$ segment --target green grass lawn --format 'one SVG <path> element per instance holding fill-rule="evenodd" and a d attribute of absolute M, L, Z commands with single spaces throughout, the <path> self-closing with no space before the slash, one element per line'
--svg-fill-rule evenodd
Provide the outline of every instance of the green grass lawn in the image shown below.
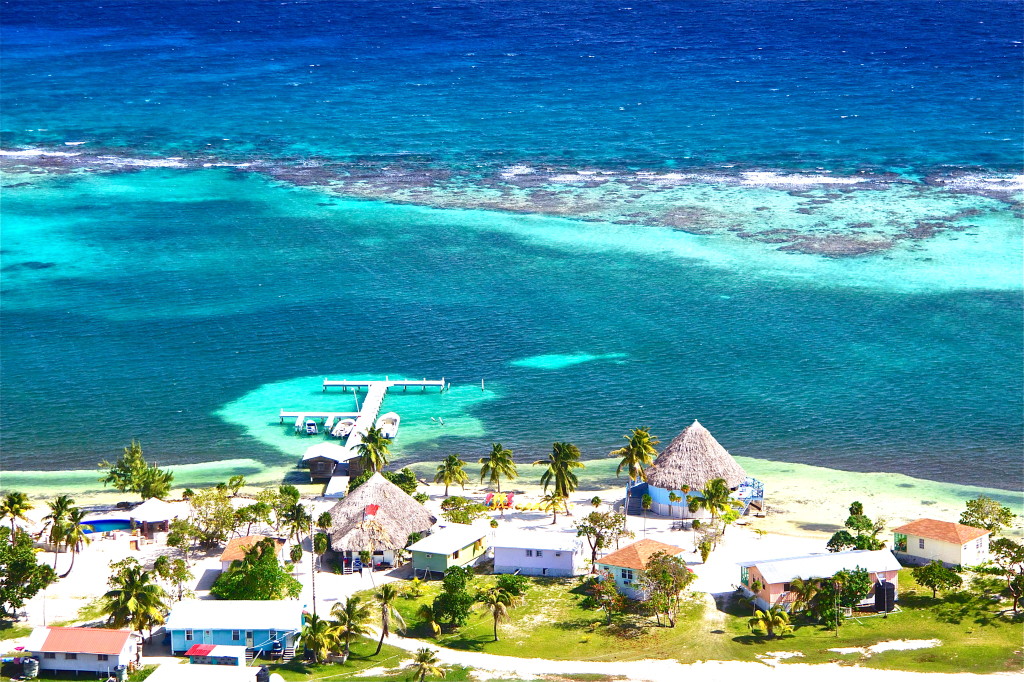
<path fill-rule="evenodd" d="M 316 664 L 306 663 L 297 659 L 285 664 L 269 665 L 268 669 L 279 674 L 288 682 L 305 682 L 315 680 L 336 680 L 353 679 L 362 682 L 390 681 L 409 679 L 410 673 L 401 667 L 412 659 L 412 654 L 402 649 L 384 644 L 379 655 L 374 655 L 378 641 L 362 638 L 352 641 L 350 658 L 343 664 L 332 663 Z M 463 682 L 471 679 L 468 668 L 452 667 L 443 679 L 449 682 Z M 383 667 L 387 672 L 369 676 L 362 676 L 363 671 Z"/>
<path fill-rule="evenodd" d="M 32 631 L 32 627 L 27 625 L 20 625 L 3 619 L 0 623 L 0 641 L 15 639 L 29 635 Z"/>
<path fill-rule="evenodd" d="M 1021 669 L 1024 642 L 1024 619 L 1012 620 L 999 613 L 1008 603 L 998 604 L 975 590 L 966 590 L 933 600 L 929 591 L 916 585 L 909 569 L 900 572 L 900 613 L 847 620 L 837 635 L 817 625 L 797 623 L 793 633 L 771 640 L 748 630 L 749 610 L 737 608 L 726 614 L 704 605 L 697 596 L 681 611 L 676 628 L 659 627 L 653 619 L 631 614 L 617 618 L 611 626 L 606 625 L 603 612 L 581 608 L 575 579 L 534 578 L 523 605 L 512 609 L 510 622 L 499 625 L 499 642 L 493 641 L 493 620 L 482 608 L 474 613 L 466 627 L 434 637 L 415 614 L 419 604 L 431 602 L 440 589 L 440 581 L 427 583 L 421 598 L 400 600 L 399 607 L 409 627 L 407 635 L 450 648 L 502 655 L 546 658 L 556 660 L 630 660 L 648 658 L 676 659 L 683 663 L 705 660 L 756 660 L 760 653 L 786 651 L 802 653 L 789 661 L 812 663 L 839 661 L 879 668 L 934 672 L 972 671 L 982 673 Z M 942 646 L 927 649 L 882 652 L 869 657 L 827 651 L 836 647 L 864 647 L 888 640 L 939 640 Z M 471 583 L 472 591 L 493 586 L 495 576 L 477 576 Z"/>

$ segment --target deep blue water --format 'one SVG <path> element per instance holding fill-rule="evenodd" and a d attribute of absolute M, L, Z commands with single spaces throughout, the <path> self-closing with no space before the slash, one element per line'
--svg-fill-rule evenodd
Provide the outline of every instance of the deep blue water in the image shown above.
<path fill-rule="evenodd" d="M 881 229 L 914 199 L 922 222 L 931 203 L 962 202 L 935 212 L 951 225 L 983 215 L 957 233 L 857 259 L 803 257 L 655 228 L 621 233 L 616 226 L 478 211 L 441 211 L 342 198 L 235 170 L 158 170 L 36 178 L 23 167 L 8 175 L 3 204 L 0 461 L 5 469 L 88 469 L 137 436 L 161 465 L 252 457 L 269 463 L 293 460 L 214 415 L 219 408 L 266 384 L 301 376 L 373 374 L 441 375 L 462 386 L 486 379 L 503 397 L 473 406 L 484 435 L 442 439 L 401 453 L 405 460 L 481 450 L 497 439 L 531 460 L 556 440 L 573 440 L 590 456 L 604 455 L 632 425 L 649 424 L 665 442 L 697 417 L 734 453 L 860 471 L 896 471 L 941 480 L 1007 488 L 1021 488 L 1022 380 L 1019 206 L 917 184 L 883 189 L 833 193 L 827 226 L 854 229 L 868 211 Z M 0 147 L 40 146 L 75 153 L 265 161 L 283 166 L 331 160 L 383 187 L 392 164 L 477 179 L 514 164 L 666 171 L 688 168 L 898 172 L 899 183 L 948 167 L 982 176 L 1019 171 L 1022 141 L 1020 4 L 1008 2 L 622 2 L 581 3 L 237 2 L 3 2 Z M 754 188 L 725 195 L 739 227 L 794 197 Z M 554 371 L 511 362 L 552 353 L 623 354 Z"/>

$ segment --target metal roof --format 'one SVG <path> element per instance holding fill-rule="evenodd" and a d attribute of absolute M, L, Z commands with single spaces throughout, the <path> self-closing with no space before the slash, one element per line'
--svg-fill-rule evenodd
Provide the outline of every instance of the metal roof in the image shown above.
<path fill-rule="evenodd" d="M 120 654 L 131 636 L 131 632 L 127 630 L 115 630 L 102 628 L 43 627 L 35 628 L 26 645 L 26 650 L 34 652 L 83 653 L 114 655 Z"/>
<path fill-rule="evenodd" d="M 529 531 L 510 529 L 501 529 L 496 532 L 493 547 L 497 548 L 558 550 L 573 552 L 582 546 L 582 539 L 577 536 L 575 532 L 561 532 Z"/>
<path fill-rule="evenodd" d="M 303 608 L 298 600 L 261 601 L 253 600 L 184 600 L 173 605 L 165 627 L 168 630 L 192 629 L 197 630 L 233 629 L 244 630 L 266 630 L 273 629 L 283 632 L 301 629 Z"/>
<path fill-rule="evenodd" d="M 853 550 L 844 552 L 821 554 L 762 561 L 743 562 L 738 565 L 745 567 L 756 567 L 761 573 L 766 583 L 771 584 L 790 582 L 795 579 L 827 578 L 842 570 L 848 570 L 860 567 L 872 573 L 900 570 L 901 566 L 890 550 L 869 551 L 865 550 Z"/>
<path fill-rule="evenodd" d="M 470 545 L 487 536 L 490 529 L 480 526 L 453 523 L 446 525 L 437 525 L 431 534 L 408 547 L 408 551 L 417 551 L 436 554 L 449 555 Z"/>

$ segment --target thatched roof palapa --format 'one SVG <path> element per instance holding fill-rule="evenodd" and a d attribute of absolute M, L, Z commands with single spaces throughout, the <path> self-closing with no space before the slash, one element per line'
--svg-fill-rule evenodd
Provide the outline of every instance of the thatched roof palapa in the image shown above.
<path fill-rule="evenodd" d="M 332 518 L 330 537 L 331 548 L 336 551 L 351 551 L 396 549 L 404 547 L 410 534 L 427 530 L 436 522 L 436 518 L 422 505 L 379 473 L 375 473 L 372 477 L 334 505 L 329 512 Z M 364 519 L 364 511 L 368 505 L 377 505 L 379 509 L 374 516 Z"/>
<path fill-rule="evenodd" d="M 708 430 L 696 420 L 676 437 L 659 455 L 646 473 L 648 483 L 652 486 L 668 490 L 681 490 L 685 486 L 692 490 L 701 491 L 712 479 L 723 478 L 731 489 L 737 487 L 747 478 L 747 474 L 729 453 L 712 435 Z"/>

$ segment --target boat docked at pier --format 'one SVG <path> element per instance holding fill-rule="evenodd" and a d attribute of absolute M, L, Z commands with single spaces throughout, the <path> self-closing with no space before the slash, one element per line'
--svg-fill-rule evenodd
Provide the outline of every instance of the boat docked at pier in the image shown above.
<path fill-rule="evenodd" d="M 397 434 L 400 422 L 400 416 L 394 412 L 390 412 L 383 415 L 377 420 L 375 425 L 381 432 L 384 437 L 392 440 Z"/>

